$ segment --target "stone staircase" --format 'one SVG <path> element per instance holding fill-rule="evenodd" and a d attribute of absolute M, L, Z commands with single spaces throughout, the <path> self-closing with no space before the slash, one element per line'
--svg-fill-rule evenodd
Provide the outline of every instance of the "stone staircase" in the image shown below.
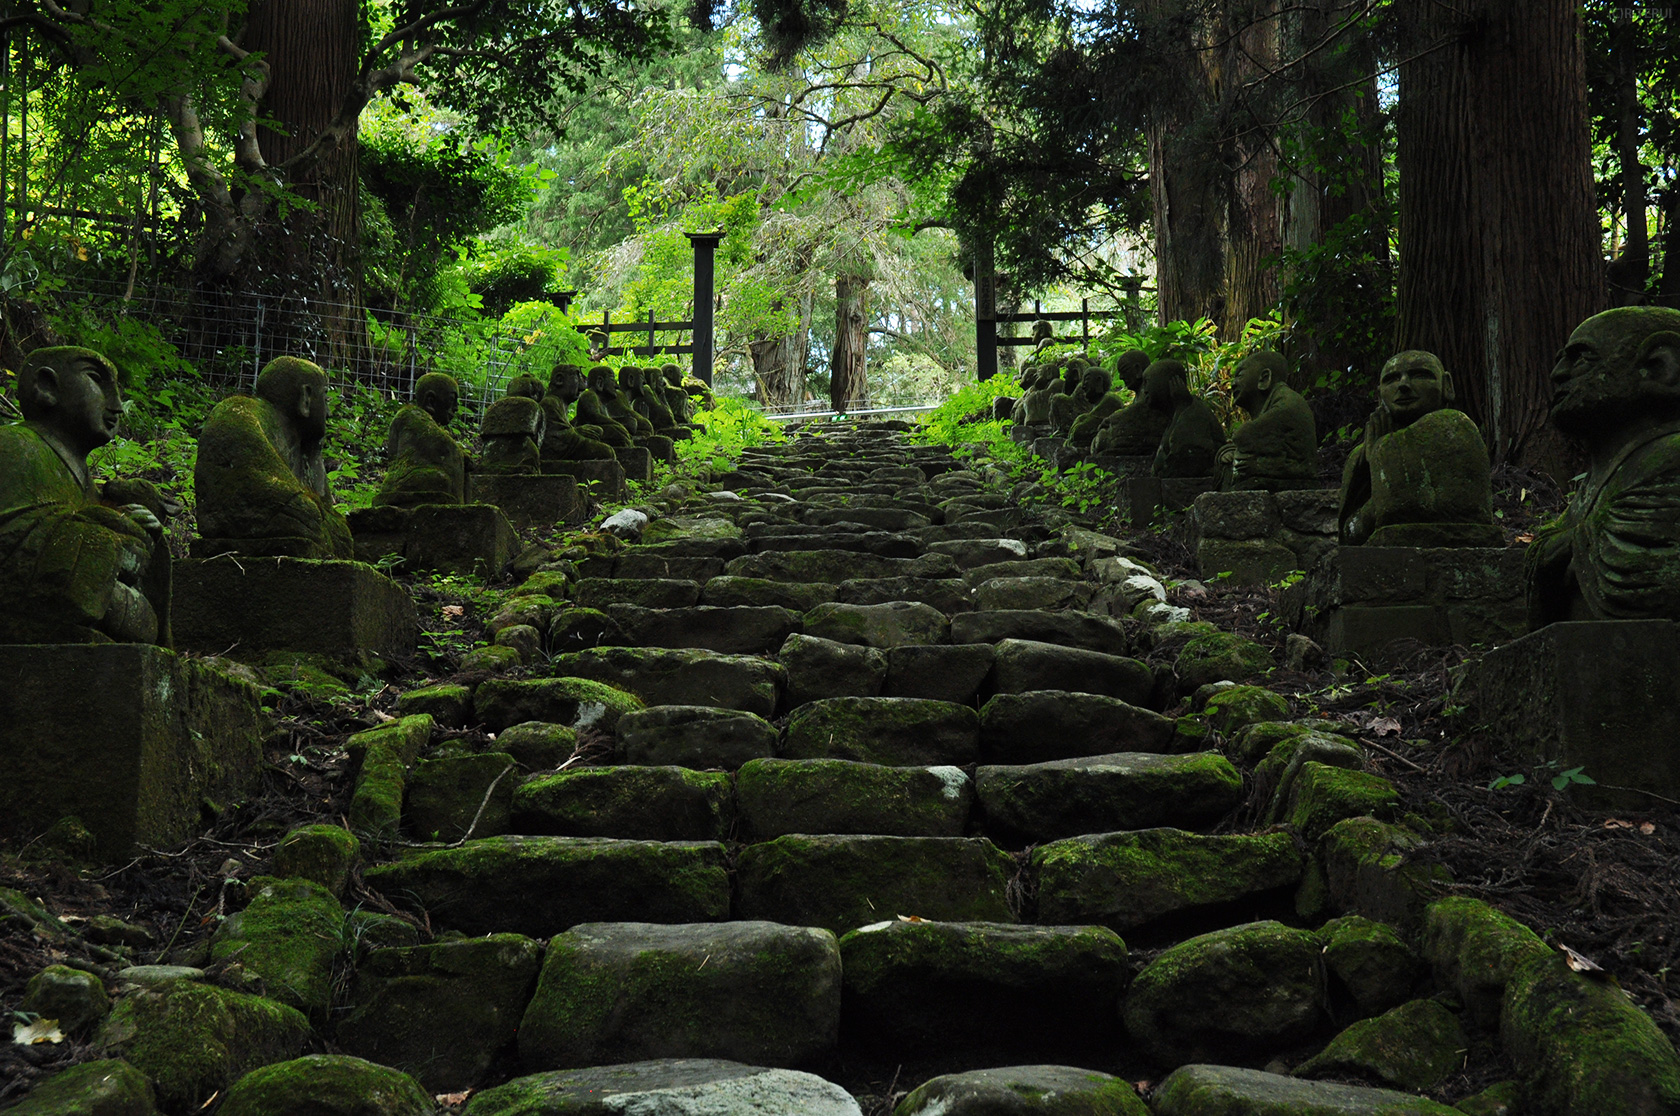
<path fill-rule="evenodd" d="M 1405 857 L 1420 838 L 1396 823 L 1397 797 L 1338 724 L 1292 718 L 1288 701 L 1249 682 L 1271 664 L 1267 650 L 1167 606 L 1165 586 L 1111 538 L 1049 528 L 983 473 L 886 425 L 829 430 L 743 453 L 713 491 L 669 496 L 636 541 L 530 577 L 490 623 L 505 669 L 403 694 L 396 721 L 351 740 L 360 767 L 351 816 L 370 888 L 425 917 L 432 941 L 392 916 L 338 909 L 347 852 L 339 831 L 294 833 L 275 856 L 277 878 L 217 940 L 337 1050 L 256 1070 L 232 1085 L 222 1112 L 298 1111 L 337 1072 L 393 1113 L 430 1110 L 411 1085 L 377 1085 L 394 1068 L 434 1096 L 480 1089 L 464 1106 L 472 1116 L 552 1113 L 1287 1116 L 1326 1114 L 1676 1112 L 1680 1064 L 1658 1030 L 1610 986 L 1578 978 L 1532 933 L 1477 902 L 1441 898 L 1441 874 Z M 276 946 L 321 908 L 356 942 L 354 978 L 326 1000 L 293 995 L 295 956 Z M 1560 1038 L 1556 1004 L 1591 1015 L 1602 1042 L 1590 1049 Z M 494 735 L 484 751 L 443 730 L 477 725 Z"/>

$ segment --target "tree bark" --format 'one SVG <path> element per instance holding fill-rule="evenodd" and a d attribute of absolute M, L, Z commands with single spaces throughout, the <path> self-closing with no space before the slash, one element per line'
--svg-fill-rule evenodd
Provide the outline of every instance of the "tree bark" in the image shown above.
<path fill-rule="evenodd" d="M 866 371 L 866 356 L 870 276 L 857 274 L 841 274 L 835 280 L 836 300 L 836 336 L 831 365 L 830 388 L 831 405 L 835 411 L 847 411 L 867 406 L 869 401 Z"/>
<path fill-rule="evenodd" d="M 1232 169 L 1225 223 L 1225 296 L 1219 335 L 1228 341 L 1238 338 L 1248 321 L 1269 311 L 1279 301 L 1277 258 L 1282 249 L 1282 201 L 1272 186 L 1280 171 L 1275 136 L 1277 117 L 1266 109 L 1265 99 L 1238 98 L 1236 90 L 1276 69 L 1280 60 L 1279 24 L 1275 0 L 1251 0 L 1227 5 L 1215 88 L 1222 91 L 1229 105 L 1221 109 L 1227 140 L 1223 162 Z"/>
<path fill-rule="evenodd" d="M 755 340 L 748 345 L 761 401 L 766 408 L 782 408 L 798 405 L 804 401 L 807 365 L 809 358 L 809 338 L 812 298 L 808 293 L 801 301 L 800 323 L 797 329 L 787 334 Z"/>
<path fill-rule="evenodd" d="M 1570 453 L 1547 424 L 1550 368 L 1573 327 L 1606 303 L 1592 180 L 1579 15 L 1572 0 L 1538 0 L 1524 5 L 1501 0 L 1469 0 L 1451 7 L 1428 0 L 1402 0 L 1409 60 L 1401 67 L 1397 130 L 1401 186 L 1397 347 L 1434 351 L 1457 379 L 1459 405 L 1481 425 L 1494 460 L 1542 468 L 1556 477 L 1569 477 Z"/>

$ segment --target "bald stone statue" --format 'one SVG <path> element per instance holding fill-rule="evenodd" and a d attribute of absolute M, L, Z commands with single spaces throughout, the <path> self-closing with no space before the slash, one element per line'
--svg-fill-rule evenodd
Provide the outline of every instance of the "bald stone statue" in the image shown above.
<path fill-rule="evenodd" d="M 1238 364 L 1233 379 L 1233 401 L 1251 416 L 1249 421 L 1238 427 L 1220 453 L 1221 487 L 1226 490 L 1261 490 L 1276 491 L 1314 487 L 1316 483 L 1316 424 L 1306 401 L 1285 382 L 1287 364 L 1277 352 L 1261 351 L 1250 354 Z"/>
<path fill-rule="evenodd" d="M 588 373 L 586 388 L 577 399 L 575 421 L 579 426 L 595 427 L 599 432 L 599 440 L 614 449 L 629 449 L 635 446 L 632 430 L 621 423 L 609 409 L 608 398 L 617 399 L 612 370 L 605 365 L 595 365 Z"/>
<path fill-rule="evenodd" d="M 1557 430 L 1582 444 L 1588 452 L 1589 468 L 1560 520 L 1540 531 L 1526 554 L 1531 628 L 1561 620 L 1680 619 L 1680 309 L 1627 306 L 1590 317 L 1572 333 L 1552 372 L 1551 422 Z"/>
<path fill-rule="evenodd" d="M 615 460 L 613 448 L 600 439 L 601 428 L 573 424 L 568 417 L 569 408 L 584 393 L 583 371 L 574 364 L 557 364 L 552 371 L 548 387 L 541 401 L 545 420 L 541 448 L 541 460 L 546 463 L 586 460 Z"/>
<path fill-rule="evenodd" d="M 232 396 L 215 405 L 204 425 L 194 474 L 200 539 L 194 549 L 203 558 L 228 553 L 254 556 L 347 559 L 353 555 L 349 526 L 330 500 L 321 446 L 327 419 L 326 377 L 321 367 L 299 358 L 281 357 L 270 362 L 258 377 L 255 397 Z"/>
<path fill-rule="evenodd" d="M 1378 407 L 1366 425 L 1363 443 L 1352 452 L 1344 470 L 1339 509 L 1339 536 L 1342 545 L 1437 547 L 1502 545 L 1503 537 L 1492 516 L 1489 456 L 1480 433 L 1470 418 L 1452 407 L 1455 397 L 1453 378 L 1435 355 L 1413 349 L 1391 357 L 1380 374 Z"/>
<path fill-rule="evenodd" d="M 372 501 L 373 505 L 410 508 L 426 504 L 461 504 L 465 498 L 466 455 L 446 429 L 458 407 L 459 389 L 454 377 L 433 371 L 424 375 L 416 382 L 413 401 L 402 407 L 392 419 L 385 448 L 388 462 L 387 472 Z"/>
<path fill-rule="evenodd" d="M 1171 381 L 1176 377 L 1182 379 L 1187 375 L 1183 364 L 1176 360 L 1166 359 L 1152 362 L 1145 371 L 1141 385 L 1131 405 L 1112 415 L 1101 427 L 1092 443 L 1092 453 L 1103 455 L 1154 458 L 1172 415 Z"/>
<path fill-rule="evenodd" d="M 598 366 L 590 371 L 589 382 L 590 389 L 595 391 L 611 418 L 626 430 L 637 443 L 655 432 L 652 423 L 636 411 L 628 394 L 621 389 L 619 379 L 605 366 Z M 636 380 L 640 371 L 636 366 L 624 366 L 633 370 L 628 378 L 631 383 Z"/>
<path fill-rule="evenodd" d="M 0 643 L 168 643 L 169 553 L 156 511 L 136 502 L 114 507 L 100 503 L 90 479 L 86 455 L 114 438 L 123 406 L 116 367 L 100 353 L 80 347 L 53 347 L 31 353 L 18 377 L 17 394 L 24 422 L 0 428 L 0 588 L 4 589 L 5 608 L 0 610 Z"/>
<path fill-rule="evenodd" d="M 486 409 L 481 429 L 483 446 L 480 468 L 483 473 L 503 475 L 533 475 L 541 472 L 541 448 L 545 438 L 546 418 L 543 402 L 544 386 L 535 376 L 523 374 L 512 378 L 506 386 L 504 396 Z"/>
<path fill-rule="evenodd" d="M 1104 369 L 1087 367 L 1081 362 L 1082 371 L 1075 390 L 1071 396 L 1058 396 L 1058 400 L 1067 399 L 1066 407 L 1053 400 L 1052 409 L 1053 423 L 1056 433 L 1070 436 L 1073 427 L 1107 398 L 1111 382 L 1109 373 Z"/>
<path fill-rule="evenodd" d="M 1088 448 L 1100 429 L 1102 423 L 1126 405 L 1117 391 L 1107 391 L 1099 401 L 1074 421 L 1069 433 L 1069 441 L 1078 448 Z M 1135 395 L 1141 387 L 1143 374 L 1151 362 L 1147 354 L 1141 350 L 1131 350 L 1119 355 L 1113 379 Z"/>
<path fill-rule="evenodd" d="M 1151 470 L 1153 475 L 1165 478 L 1209 478 L 1216 474 L 1218 452 L 1225 442 L 1225 429 L 1206 401 L 1189 390 L 1186 376 L 1181 365 L 1166 384 L 1172 414 L 1161 439 Z"/>

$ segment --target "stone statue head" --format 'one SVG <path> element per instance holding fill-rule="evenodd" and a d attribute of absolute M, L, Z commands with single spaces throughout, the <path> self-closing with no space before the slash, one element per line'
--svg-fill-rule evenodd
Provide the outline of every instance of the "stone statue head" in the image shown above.
<path fill-rule="evenodd" d="M 67 449 L 82 456 L 108 443 L 115 435 L 123 407 L 116 365 L 94 350 L 71 346 L 41 348 L 30 355 L 18 377 L 17 391 L 23 416 L 32 426 L 50 435 Z"/>
<path fill-rule="evenodd" d="M 632 394 L 638 394 L 644 382 L 644 371 L 640 366 L 632 365 L 625 365 L 620 370 L 618 376 L 618 384 L 621 389 Z"/>
<path fill-rule="evenodd" d="M 1287 363 L 1278 352 L 1261 350 L 1250 354 L 1237 364 L 1233 377 L 1233 400 L 1252 416 L 1256 414 L 1275 386 L 1284 382 L 1287 375 Z"/>
<path fill-rule="evenodd" d="M 1101 368 L 1086 368 L 1080 376 L 1078 397 L 1088 405 L 1094 404 L 1110 391 L 1111 381 L 1109 373 Z"/>
<path fill-rule="evenodd" d="M 447 426 L 455 414 L 459 400 L 459 389 L 456 379 L 444 373 L 432 372 L 424 375 L 415 383 L 414 402 L 440 426 Z"/>
<path fill-rule="evenodd" d="M 1394 430 L 1406 427 L 1425 415 L 1453 404 L 1456 398 L 1453 378 L 1434 354 L 1419 350 L 1409 350 L 1394 355 L 1384 365 L 1379 378 L 1380 407 L 1392 418 Z"/>
<path fill-rule="evenodd" d="M 1040 318 L 1033 323 L 1031 337 L 1036 346 L 1053 337 L 1053 328 L 1050 322 Z"/>
<path fill-rule="evenodd" d="M 611 399 L 616 393 L 616 382 L 612 369 L 604 364 L 596 364 L 589 370 L 587 378 L 587 387 L 605 400 Z"/>
<path fill-rule="evenodd" d="M 1138 396 L 1137 404 L 1159 411 L 1168 412 L 1174 408 L 1174 395 L 1175 385 L 1185 384 L 1188 372 L 1182 362 L 1172 359 L 1162 359 L 1150 364 L 1144 374 Z"/>
<path fill-rule="evenodd" d="M 326 375 L 318 365 L 300 358 L 286 356 L 271 360 L 258 375 L 254 395 L 273 405 L 296 431 L 302 444 L 319 443 L 325 434 L 327 414 Z"/>
<path fill-rule="evenodd" d="M 552 371 L 549 383 L 548 393 L 557 397 L 568 404 L 574 401 L 582 394 L 584 383 L 583 373 L 579 365 L 563 363 L 555 366 Z"/>
<path fill-rule="evenodd" d="M 545 392 L 540 380 L 536 376 L 524 373 L 514 377 L 507 382 L 504 391 L 504 397 L 521 397 L 540 400 Z"/>
<path fill-rule="evenodd" d="M 1149 356 L 1143 350 L 1130 350 L 1120 355 L 1117 361 L 1114 378 L 1129 390 L 1135 393 L 1139 390 L 1145 372 L 1151 362 Z"/>
<path fill-rule="evenodd" d="M 1589 439 L 1613 434 L 1618 428 L 1641 419 L 1665 421 L 1680 414 L 1680 309 L 1642 306 L 1617 308 L 1592 316 L 1574 330 L 1550 375 L 1553 387 L 1550 412 L 1552 423 L 1564 434 Z"/>
<path fill-rule="evenodd" d="M 661 371 L 667 383 L 673 387 L 681 387 L 682 381 L 682 371 L 676 363 L 667 363 L 662 366 Z"/>

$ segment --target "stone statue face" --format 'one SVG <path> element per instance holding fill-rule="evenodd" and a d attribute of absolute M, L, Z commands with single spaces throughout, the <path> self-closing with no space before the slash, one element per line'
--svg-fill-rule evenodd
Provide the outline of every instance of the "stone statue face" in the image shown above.
<path fill-rule="evenodd" d="M 626 365 L 619 372 L 619 386 L 624 390 L 632 392 L 639 391 L 642 385 L 643 377 L 642 369 L 638 366 Z"/>
<path fill-rule="evenodd" d="M 84 455 L 106 444 L 115 436 L 122 411 L 121 394 L 113 366 L 91 354 L 77 354 L 73 350 L 38 371 L 34 384 L 34 397 L 24 409 L 31 422 L 52 434 L 69 449 Z"/>
<path fill-rule="evenodd" d="M 1273 369 L 1264 361 L 1252 355 L 1239 363 L 1233 377 L 1233 400 L 1252 416 L 1264 403 L 1273 386 Z"/>
<path fill-rule="evenodd" d="M 550 381 L 550 390 L 566 403 L 574 402 L 581 394 L 583 389 L 583 376 L 574 368 L 567 367 L 563 369 L 557 369 Z"/>
<path fill-rule="evenodd" d="M 598 364 L 590 370 L 587 380 L 588 388 L 604 398 L 609 397 L 616 393 L 616 386 L 613 374 L 610 368 Z"/>
<path fill-rule="evenodd" d="M 662 369 L 663 376 L 669 385 L 675 387 L 680 387 L 682 380 L 682 373 L 680 367 L 674 364 L 665 364 Z"/>
<path fill-rule="evenodd" d="M 439 426 L 447 426 L 456 412 L 458 405 L 458 389 L 452 385 L 432 384 L 424 387 L 418 394 L 416 402 Z"/>
<path fill-rule="evenodd" d="M 1392 418 L 1396 429 L 1408 426 L 1419 418 L 1440 409 L 1451 401 L 1452 388 L 1450 375 L 1431 354 L 1419 351 L 1410 351 L 1393 356 L 1384 366 L 1380 376 L 1379 389 L 1381 405 Z"/>
<path fill-rule="evenodd" d="M 1551 422 L 1569 436 L 1590 437 L 1644 417 L 1666 418 L 1680 413 L 1680 312 L 1629 306 L 1595 315 L 1575 329 L 1552 371 Z"/>

